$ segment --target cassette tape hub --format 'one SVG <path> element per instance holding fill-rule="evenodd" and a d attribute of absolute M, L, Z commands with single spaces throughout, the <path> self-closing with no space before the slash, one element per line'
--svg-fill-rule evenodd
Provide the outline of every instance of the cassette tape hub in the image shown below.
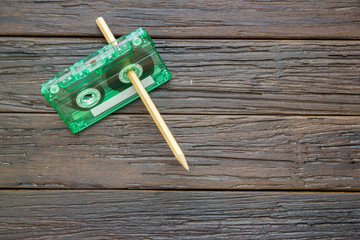
<path fill-rule="evenodd" d="M 73 133 L 77 133 L 111 113 L 131 102 L 139 97 L 127 76 L 126 72 L 132 69 L 135 71 L 147 91 L 152 90 L 170 79 L 171 75 L 155 48 L 150 36 L 141 28 L 133 32 L 118 39 L 95 52 L 57 74 L 54 78 L 45 83 L 41 87 L 41 91 L 43 95 L 69 127 Z"/>

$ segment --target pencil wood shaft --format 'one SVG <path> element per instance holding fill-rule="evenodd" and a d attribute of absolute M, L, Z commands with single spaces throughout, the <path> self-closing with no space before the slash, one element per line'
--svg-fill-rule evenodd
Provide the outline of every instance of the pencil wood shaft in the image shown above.
<path fill-rule="evenodd" d="M 126 73 L 130 80 L 140 97 L 156 124 L 166 141 L 175 156 L 185 169 L 190 172 L 185 156 L 182 151 L 176 140 L 169 129 L 149 95 L 144 87 L 141 82 L 134 70 L 130 70 Z M 99 17 L 96 21 L 97 24 L 104 36 L 108 43 L 115 41 L 115 38 L 108 26 L 102 17 Z"/>
<path fill-rule="evenodd" d="M 114 41 L 115 41 L 115 37 L 114 36 L 110 30 L 104 19 L 101 17 L 100 17 L 96 19 L 96 22 L 101 31 L 108 43 L 110 43 Z"/>
<path fill-rule="evenodd" d="M 141 83 L 140 80 L 134 71 L 132 70 L 127 72 L 127 76 L 128 76 L 143 102 L 156 124 L 166 141 L 175 156 L 179 162 L 183 165 L 186 170 L 189 170 L 189 168 L 184 155 L 181 149 L 176 140 L 173 136 L 167 125 L 163 119 L 155 105 L 147 92 Z"/>

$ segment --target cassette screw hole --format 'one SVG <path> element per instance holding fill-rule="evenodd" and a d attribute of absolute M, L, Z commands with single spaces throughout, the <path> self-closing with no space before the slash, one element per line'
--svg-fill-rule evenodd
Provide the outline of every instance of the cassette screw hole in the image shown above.
<path fill-rule="evenodd" d="M 137 37 L 138 38 L 135 38 L 132 42 L 134 46 L 139 46 L 142 42 L 141 38 Z"/>
<path fill-rule="evenodd" d="M 50 92 L 54 94 L 58 92 L 59 92 L 59 86 L 57 85 L 53 85 L 52 87 L 51 85 Z"/>

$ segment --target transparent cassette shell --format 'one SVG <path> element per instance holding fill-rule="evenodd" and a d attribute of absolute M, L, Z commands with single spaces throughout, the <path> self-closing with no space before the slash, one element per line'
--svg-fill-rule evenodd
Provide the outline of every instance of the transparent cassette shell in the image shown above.
<path fill-rule="evenodd" d="M 170 79 L 171 75 L 158 53 L 149 35 L 141 28 L 116 40 L 59 73 L 52 79 L 42 85 L 41 90 L 42 94 L 58 113 L 74 134 L 82 130 L 113 112 L 126 105 L 139 97 L 139 96 L 125 73 L 132 68 L 137 74 L 147 91 L 152 90 Z"/>

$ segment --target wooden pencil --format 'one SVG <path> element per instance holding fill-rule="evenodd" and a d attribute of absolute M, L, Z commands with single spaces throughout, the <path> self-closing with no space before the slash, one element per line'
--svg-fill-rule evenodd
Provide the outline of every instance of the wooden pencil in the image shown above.
<path fill-rule="evenodd" d="M 146 90 L 142 84 L 140 80 L 134 70 L 129 70 L 126 74 L 130 80 L 150 114 L 159 129 L 176 158 L 189 173 L 190 171 L 185 156 L 173 135 L 165 122 L 159 112 Z M 96 18 L 96 22 L 108 43 L 115 41 L 115 38 L 108 26 L 102 17 Z"/>

